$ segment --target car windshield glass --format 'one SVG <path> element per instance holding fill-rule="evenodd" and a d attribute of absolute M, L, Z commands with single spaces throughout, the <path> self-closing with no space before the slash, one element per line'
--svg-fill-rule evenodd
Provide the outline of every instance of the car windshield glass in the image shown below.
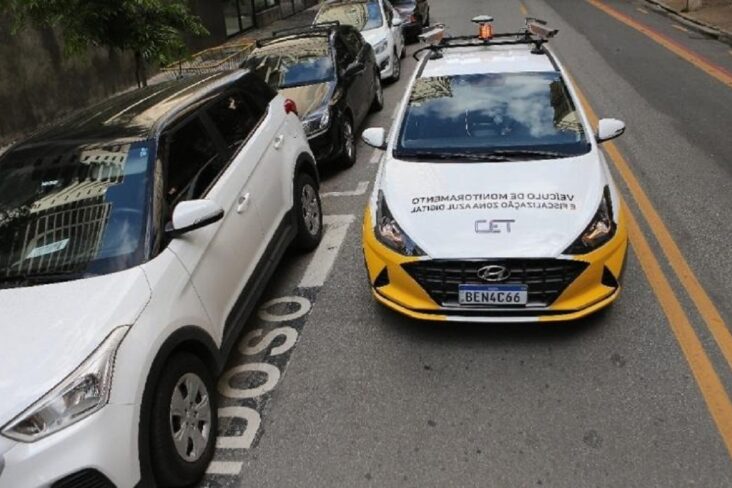
<path fill-rule="evenodd" d="M 334 68 L 328 38 L 324 36 L 315 36 L 274 43 L 255 50 L 247 60 L 246 66 L 267 82 L 274 89 L 313 84 L 333 80 L 335 75 Z"/>
<path fill-rule="evenodd" d="M 406 157 L 429 153 L 444 157 L 453 154 L 472 155 L 493 155 L 493 160 L 540 159 L 584 154 L 590 150 L 577 112 L 560 74 L 554 72 L 530 73 L 475 74 L 454 76 L 419 78 L 414 85 L 398 139 L 397 155 Z M 480 159 L 465 156 L 466 161 Z"/>
<path fill-rule="evenodd" d="M 150 163 L 154 146 L 148 141 L 113 145 L 65 143 L 36 145 L 9 151 L 0 160 L 0 288 L 54 282 L 114 272 L 139 264 L 144 257 L 150 182 Z"/>
<path fill-rule="evenodd" d="M 336 21 L 342 24 L 351 25 L 360 31 L 364 31 L 381 27 L 383 24 L 383 18 L 380 6 L 378 0 L 368 0 L 370 1 L 328 5 L 324 6 L 318 14 L 314 23 L 332 22 Z"/>

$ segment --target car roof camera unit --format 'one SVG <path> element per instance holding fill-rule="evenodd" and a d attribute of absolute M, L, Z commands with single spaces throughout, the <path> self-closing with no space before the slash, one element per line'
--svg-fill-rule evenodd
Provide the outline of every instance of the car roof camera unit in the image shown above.
<path fill-rule="evenodd" d="M 418 60 L 418 54 L 428 50 L 432 52 L 431 59 L 438 59 L 442 57 L 442 51 L 451 48 L 456 48 L 509 45 L 520 45 L 524 44 L 533 45 L 532 54 L 547 54 L 542 46 L 558 34 L 559 30 L 548 28 L 546 21 L 528 16 L 525 20 L 525 27 L 518 32 L 500 33 L 495 33 L 493 26 L 494 18 L 487 15 L 473 17 L 472 22 L 479 26 L 478 34 L 474 36 L 446 36 L 446 29 L 444 24 L 433 25 L 419 36 L 420 41 L 428 45 L 416 51 L 412 57 Z"/>

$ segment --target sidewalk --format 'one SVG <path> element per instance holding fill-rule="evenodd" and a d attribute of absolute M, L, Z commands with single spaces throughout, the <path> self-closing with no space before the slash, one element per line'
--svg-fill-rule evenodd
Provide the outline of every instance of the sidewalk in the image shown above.
<path fill-rule="evenodd" d="M 684 11 L 687 6 L 687 0 L 645 0 L 698 27 L 706 33 L 718 37 L 722 40 L 732 43 L 732 0 L 703 0 L 703 7 L 699 10 L 688 12 Z"/>
<path fill-rule="evenodd" d="M 229 40 L 226 44 L 234 44 L 241 43 L 247 40 L 255 41 L 261 39 L 271 36 L 273 31 L 308 25 L 312 24 L 319 7 L 317 4 L 316 6 L 307 9 L 296 13 L 289 17 L 275 21 L 274 23 L 263 28 L 253 29 L 233 38 Z"/>

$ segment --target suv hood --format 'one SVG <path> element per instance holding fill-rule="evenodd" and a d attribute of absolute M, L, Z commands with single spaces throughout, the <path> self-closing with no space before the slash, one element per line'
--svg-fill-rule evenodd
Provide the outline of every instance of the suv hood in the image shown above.
<path fill-rule="evenodd" d="M 606 181 L 596 151 L 587 155 L 559 160 L 489 163 L 430 163 L 408 162 L 390 159 L 384 166 L 380 185 L 392 215 L 411 239 L 432 258 L 456 259 L 467 258 L 558 257 L 583 232 L 597 211 Z"/>
<path fill-rule="evenodd" d="M 112 330 L 118 326 L 134 324 L 150 299 L 151 291 L 143 271 L 139 267 L 120 272 L 87 279 L 31 287 L 0 290 L 0 372 L 0 428 L 40 398 L 71 373 L 95 350 Z"/>
<path fill-rule="evenodd" d="M 298 110 L 300 116 L 303 120 L 316 111 L 327 105 L 332 97 L 335 86 L 335 82 L 324 82 L 322 83 L 286 88 L 280 90 L 281 95 L 292 100 L 296 103 Z"/>
<path fill-rule="evenodd" d="M 368 31 L 360 31 L 365 40 L 373 47 L 380 42 L 388 38 L 388 30 L 383 25 L 382 27 L 366 30 Z"/>

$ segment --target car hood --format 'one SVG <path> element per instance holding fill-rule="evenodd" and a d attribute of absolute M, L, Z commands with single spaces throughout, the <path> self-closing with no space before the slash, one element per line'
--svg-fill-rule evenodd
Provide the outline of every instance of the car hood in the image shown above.
<path fill-rule="evenodd" d="M 469 258 L 558 257 L 583 231 L 597 212 L 606 180 L 595 151 L 582 157 L 524 162 L 480 163 L 420 163 L 388 159 L 382 172 L 380 185 L 392 215 L 410 238 L 432 258 Z"/>
<path fill-rule="evenodd" d="M 304 119 L 321 109 L 322 107 L 327 106 L 332 97 L 335 86 L 335 82 L 325 82 L 314 84 L 281 89 L 280 93 L 286 98 L 292 99 L 296 103 L 300 117 Z"/>
<path fill-rule="evenodd" d="M 87 279 L 31 287 L 0 290 L 0 372 L 0 428 L 40 398 L 71 373 L 95 350 L 112 330 L 118 326 L 134 324 L 150 299 L 151 291 L 143 271 L 138 267 L 125 271 Z"/>
<path fill-rule="evenodd" d="M 387 30 L 383 27 L 379 27 L 381 28 L 370 29 L 366 31 L 360 31 L 366 41 L 373 47 L 380 42 L 387 38 Z"/>

